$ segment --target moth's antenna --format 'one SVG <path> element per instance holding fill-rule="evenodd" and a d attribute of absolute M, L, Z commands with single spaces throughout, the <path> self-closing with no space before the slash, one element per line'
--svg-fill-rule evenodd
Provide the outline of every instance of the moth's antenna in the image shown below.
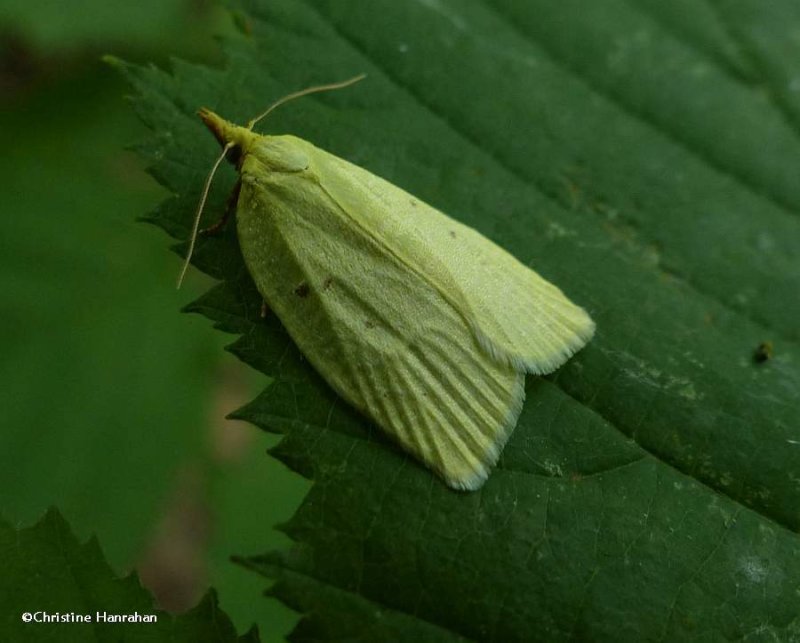
<path fill-rule="evenodd" d="M 198 206 L 194 221 L 188 252 L 177 281 L 177 288 L 180 289 L 190 264 L 199 231 L 199 226 L 202 214 L 207 198 L 213 178 L 219 166 L 230 149 L 235 146 L 233 142 L 228 142 L 223 148 L 221 153 L 214 164 L 206 180 L 204 187 Z"/>
<path fill-rule="evenodd" d="M 364 79 L 367 74 L 359 74 L 359 75 L 341 82 L 323 85 L 314 86 L 288 94 L 271 105 L 262 113 L 248 122 L 247 129 L 250 130 L 261 120 L 279 106 L 289 101 L 309 94 L 332 90 L 340 89 L 356 83 Z"/>
<path fill-rule="evenodd" d="M 195 247 L 201 218 L 213 178 L 219 166 L 229 150 L 236 145 L 232 142 L 228 142 L 214 164 L 206 180 L 194 221 L 188 252 L 177 281 L 177 288 L 180 288 L 188 270 Z M 251 130 L 257 122 L 261 120 L 279 106 L 289 101 L 309 94 L 343 88 L 353 84 L 365 78 L 367 74 L 361 74 L 347 80 L 336 83 L 314 86 L 288 94 L 271 105 L 262 113 L 248 122 L 246 129 Z"/>

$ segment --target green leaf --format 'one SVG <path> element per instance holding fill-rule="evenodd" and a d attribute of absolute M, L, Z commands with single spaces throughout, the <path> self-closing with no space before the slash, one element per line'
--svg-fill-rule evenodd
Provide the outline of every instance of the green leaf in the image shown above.
<path fill-rule="evenodd" d="M 94 641 L 179 642 L 258 642 L 258 636 L 255 630 L 242 637 L 238 637 L 228 617 L 218 609 L 215 595 L 211 592 L 191 612 L 175 617 L 154 608 L 152 598 L 140 585 L 135 573 L 123 578 L 115 577 L 94 538 L 80 545 L 58 510 L 52 509 L 30 528 L 18 529 L 0 519 L 0 596 L 4 612 L 0 625 L 0 638 L 4 641 L 59 641 L 64 643 Z M 109 618 L 117 615 L 137 619 L 130 622 L 109 622 Z M 49 618 L 67 618 L 65 622 L 45 622 Z M 144 621 L 153 615 L 156 622 Z"/>
<path fill-rule="evenodd" d="M 142 151 L 175 197 L 163 204 L 153 219 L 177 239 L 187 237 L 201 185 L 218 148 L 192 113 L 202 105 L 240 123 L 288 91 L 365 72 L 370 78 L 354 88 L 298 101 L 272 114 L 264 130 L 295 133 L 378 174 L 490 236 L 588 308 L 599 326 L 595 340 L 551 378 L 528 378 L 526 407 L 497 469 L 479 493 L 456 494 L 399 451 L 331 392 L 296 350 L 277 321 L 259 319 L 260 300 L 241 261 L 232 225 L 223 238 L 202 240 L 195 264 L 223 282 L 191 307 L 240 337 L 231 350 L 275 381 L 237 416 L 285 436 L 272 453 L 315 483 L 285 532 L 296 542 L 289 551 L 246 558 L 245 564 L 277 580 L 273 593 L 305 614 L 292 639 L 430 640 L 461 637 L 492 640 L 791 640 L 800 636 L 800 478 L 800 353 L 798 349 L 800 309 L 800 185 L 797 181 L 799 95 L 790 88 L 800 73 L 800 57 L 780 57 L 798 23 L 766 15 L 796 15 L 788 0 L 761 5 L 750 2 L 679 3 L 687 14 L 648 0 L 586 2 L 421 0 L 417 3 L 251 0 L 243 37 L 225 43 L 230 61 L 223 72 L 176 62 L 172 73 L 129 67 L 140 113 L 155 135 Z M 235 174 L 228 168 L 216 181 L 207 212 L 220 213 Z M 774 359 L 756 364 L 752 351 L 766 339 L 775 344 Z M 766 26 L 780 35 L 763 38 Z"/>

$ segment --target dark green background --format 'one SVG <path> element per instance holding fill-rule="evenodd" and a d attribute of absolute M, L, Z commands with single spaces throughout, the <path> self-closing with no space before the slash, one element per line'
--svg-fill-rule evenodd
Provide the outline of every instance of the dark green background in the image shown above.
<path fill-rule="evenodd" d="M 144 172 L 144 162 L 126 148 L 142 140 L 145 131 L 125 98 L 131 90 L 119 74 L 100 60 L 107 52 L 142 62 L 165 64 L 171 55 L 218 63 L 223 60 L 213 35 L 232 31 L 230 16 L 210 3 L 182 1 L 128 3 L 85 0 L 76 2 L 4 2 L 0 11 L 0 146 L 4 192 L 0 207 L 3 230 L 0 236 L 0 330 L 4 348 L 0 371 L 0 516 L 19 527 L 33 524 L 51 504 L 58 507 L 82 541 L 93 533 L 118 574 L 138 566 L 164 537 L 165 522 L 189 533 L 174 546 L 190 550 L 154 562 L 167 600 L 190 607 L 211 583 L 221 591 L 221 606 L 233 616 L 241 632 L 258 620 L 263 640 L 281 640 L 295 617 L 274 599 L 260 597 L 266 583 L 227 559 L 233 553 L 260 552 L 268 541 L 278 546 L 288 541 L 271 527 L 288 518 L 308 485 L 264 454 L 271 441 L 259 430 L 244 425 L 246 446 L 227 461 L 214 439 L 226 414 L 251 396 L 264 381 L 221 350 L 227 339 L 198 316 L 177 313 L 210 282 L 194 272 L 180 292 L 174 288 L 180 258 L 167 251 L 162 233 L 138 221 L 167 194 Z M 170 577 L 195 572 L 190 595 L 170 596 Z"/>

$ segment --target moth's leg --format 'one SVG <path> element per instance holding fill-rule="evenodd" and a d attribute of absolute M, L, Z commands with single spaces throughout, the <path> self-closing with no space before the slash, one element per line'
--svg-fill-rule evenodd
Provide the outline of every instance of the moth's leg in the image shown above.
<path fill-rule="evenodd" d="M 218 234 L 224 227 L 234 212 L 237 204 L 241 186 L 241 180 L 238 179 L 227 200 L 223 215 L 217 222 L 199 232 L 204 236 L 212 236 Z"/>

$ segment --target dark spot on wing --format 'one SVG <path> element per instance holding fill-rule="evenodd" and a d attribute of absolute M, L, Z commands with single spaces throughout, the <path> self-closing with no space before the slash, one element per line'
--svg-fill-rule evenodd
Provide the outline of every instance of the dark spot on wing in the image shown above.
<path fill-rule="evenodd" d="M 294 294 L 301 298 L 307 297 L 310 291 L 310 286 L 305 282 L 300 283 L 294 290 Z"/>

